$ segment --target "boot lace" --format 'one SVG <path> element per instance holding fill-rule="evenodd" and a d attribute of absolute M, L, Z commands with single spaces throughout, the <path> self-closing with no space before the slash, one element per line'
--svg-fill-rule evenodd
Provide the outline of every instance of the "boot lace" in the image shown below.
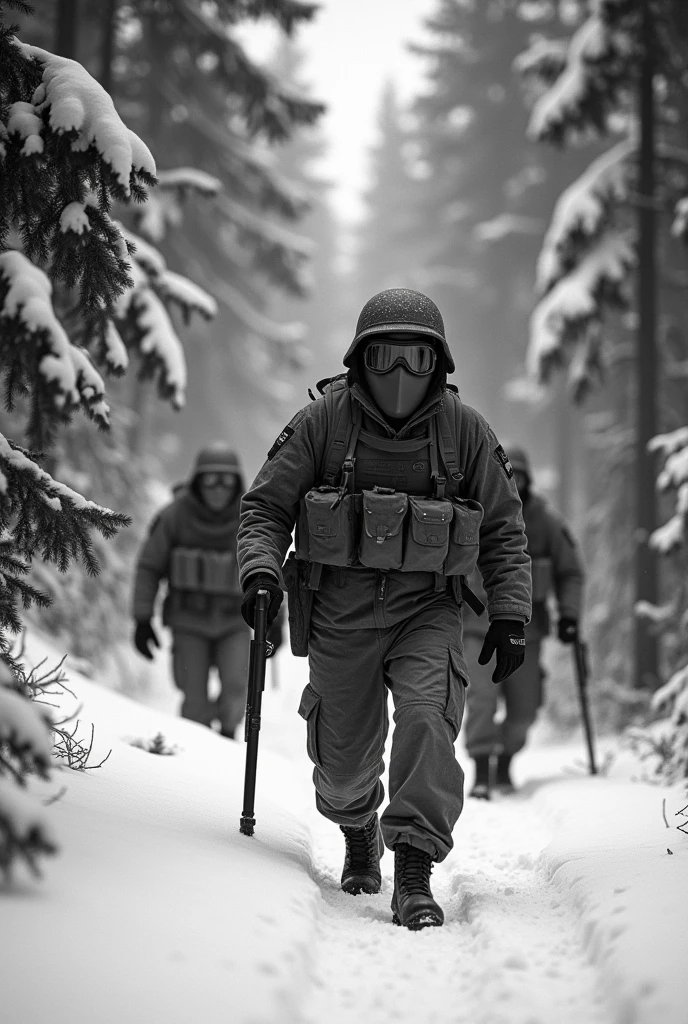
<path fill-rule="evenodd" d="M 419 894 L 432 897 L 430 887 L 430 876 L 432 869 L 432 861 L 430 855 L 423 851 L 410 846 L 402 853 L 401 876 L 399 886 L 402 891 L 407 894 Z"/>
<path fill-rule="evenodd" d="M 373 819 L 370 823 L 363 827 L 345 826 L 339 826 L 344 834 L 346 846 L 350 867 L 354 870 L 367 867 L 375 860 L 377 852 L 377 832 L 376 823 Z"/>

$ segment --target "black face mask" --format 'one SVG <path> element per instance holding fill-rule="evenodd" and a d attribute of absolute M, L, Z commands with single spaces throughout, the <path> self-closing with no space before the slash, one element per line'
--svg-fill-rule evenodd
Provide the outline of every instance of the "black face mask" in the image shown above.
<path fill-rule="evenodd" d="M 409 339 L 395 344 L 382 336 L 371 341 L 364 352 L 362 373 L 366 388 L 386 418 L 398 420 L 408 419 L 426 398 L 435 375 L 436 355 L 433 347 L 423 339 L 413 342 Z"/>

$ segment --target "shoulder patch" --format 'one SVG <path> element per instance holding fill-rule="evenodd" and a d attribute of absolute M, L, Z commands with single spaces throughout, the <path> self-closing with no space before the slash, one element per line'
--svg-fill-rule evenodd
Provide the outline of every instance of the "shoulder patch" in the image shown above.
<path fill-rule="evenodd" d="M 267 459 L 270 460 L 274 457 L 284 444 L 288 442 L 295 432 L 291 426 L 286 426 L 278 436 L 273 445 L 267 453 Z"/>
<path fill-rule="evenodd" d="M 514 472 L 508 457 L 501 444 L 498 444 L 492 454 L 501 465 L 509 479 L 513 479 Z"/>

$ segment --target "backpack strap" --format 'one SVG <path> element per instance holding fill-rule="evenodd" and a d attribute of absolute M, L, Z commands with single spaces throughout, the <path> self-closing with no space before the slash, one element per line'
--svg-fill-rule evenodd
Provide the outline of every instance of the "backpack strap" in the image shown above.
<path fill-rule="evenodd" d="M 442 462 L 449 477 L 457 483 L 463 479 L 463 475 L 460 470 L 457 452 L 458 448 L 461 425 L 461 404 L 459 400 L 448 396 L 443 405 L 434 418 Z"/>
<path fill-rule="evenodd" d="M 439 472 L 438 442 L 439 438 L 438 425 L 437 421 L 439 417 L 437 415 L 432 417 L 430 424 L 430 441 L 429 446 L 431 470 L 431 478 L 433 485 L 433 497 L 440 500 L 444 499 L 444 495 L 446 483 L 446 477 Z"/>
<path fill-rule="evenodd" d="M 327 433 L 321 475 L 321 482 L 330 486 L 336 486 L 345 456 L 348 438 L 352 425 L 351 399 L 346 385 L 336 383 L 342 378 L 337 378 L 323 389 L 326 407 Z"/>

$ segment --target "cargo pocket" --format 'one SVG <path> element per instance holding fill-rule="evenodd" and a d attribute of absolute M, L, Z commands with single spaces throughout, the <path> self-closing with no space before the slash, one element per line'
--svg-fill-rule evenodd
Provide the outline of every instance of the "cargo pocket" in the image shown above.
<path fill-rule="evenodd" d="M 477 501 L 470 499 L 455 499 L 453 503 L 453 513 L 450 542 L 444 569 L 445 575 L 450 576 L 462 575 L 469 576 L 476 567 L 479 550 L 480 528 L 484 513 L 483 507 Z"/>
<path fill-rule="evenodd" d="M 405 555 L 402 568 L 406 571 L 442 572 L 449 545 L 449 535 L 452 516 L 452 504 L 448 501 L 410 496 Z"/>
<path fill-rule="evenodd" d="M 352 495 L 341 496 L 337 488 L 314 488 L 306 494 L 304 500 L 307 515 L 309 560 L 329 565 L 342 566 L 350 565 L 355 556 L 355 533 L 354 510 Z"/>
<path fill-rule="evenodd" d="M 403 533 L 402 528 L 408 505 L 408 495 L 389 489 L 376 488 L 371 491 L 363 490 L 363 519 L 359 557 L 362 565 L 369 567 L 390 570 L 400 568 L 402 564 L 403 548 Z"/>
<path fill-rule="evenodd" d="M 318 721 L 321 698 L 308 684 L 303 691 L 298 711 L 299 715 L 307 722 L 307 753 L 312 762 L 318 767 L 322 767 L 319 753 L 317 732 L 318 726 Z"/>
<path fill-rule="evenodd" d="M 449 647 L 448 652 L 447 685 L 447 699 L 443 717 L 451 725 L 453 736 L 453 743 L 457 740 L 460 730 L 465 704 L 465 694 L 467 683 L 465 676 L 465 670 L 457 652 Z"/>

